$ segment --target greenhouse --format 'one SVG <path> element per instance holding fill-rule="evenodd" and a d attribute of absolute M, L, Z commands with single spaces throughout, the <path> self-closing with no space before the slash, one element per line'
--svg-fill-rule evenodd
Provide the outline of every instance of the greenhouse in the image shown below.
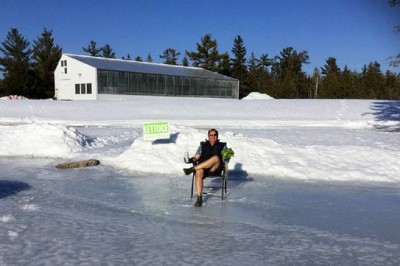
<path fill-rule="evenodd" d="M 239 80 L 200 68 L 141 62 L 126 60 L 66 54 L 63 54 L 55 72 L 55 96 L 57 99 L 74 100 L 87 100 L 106 99 L 116 95 L 120 96 L 139 95 L 180 96 L 203 97 L 233 98 L 237 99 L 239 95 Z"/>

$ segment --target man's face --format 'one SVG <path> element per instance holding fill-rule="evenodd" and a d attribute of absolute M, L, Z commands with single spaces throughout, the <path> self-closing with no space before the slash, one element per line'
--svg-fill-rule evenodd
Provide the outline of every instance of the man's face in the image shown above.
<path fill-rule="evenodd" d="M 211 145 L 215 144 L 218 138 L 217 133 L 214 131 L 210 131 L 208 135 L 208 138 Z"/>

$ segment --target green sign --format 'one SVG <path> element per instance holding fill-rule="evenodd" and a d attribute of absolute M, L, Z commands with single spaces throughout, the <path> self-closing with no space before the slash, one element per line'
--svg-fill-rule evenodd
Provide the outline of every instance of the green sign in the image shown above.
<path fill-rule="evenodd" d="M 145 140 L 165 139 L 168 138 L 169 140 L 170 136 L 169 123 L 164 121 L 160 121 L 158 122 L 148 122 L 143 124 L 143 136 Z"/>

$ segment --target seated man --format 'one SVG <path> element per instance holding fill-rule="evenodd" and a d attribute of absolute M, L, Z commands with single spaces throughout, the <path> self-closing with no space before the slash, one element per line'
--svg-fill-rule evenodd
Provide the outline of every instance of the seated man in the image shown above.
<path fill-rule="evenodd" d="M 215 175 L 221 175 L 223 166 L 222 151 L 226 145 L 226 144 L 219 141 L 218 136 L 218 131 L 215 129 L 210 129 L 208 132 L 208 140 L 201 143 L 194 157 L 190 158 L 188 162 L 192 162 L 195 166 L 188 168 L 184 168 L 183 170 L 186 175 L 190 175 L 191 173 L 195 172 L 195 180 L 196 186 L 197 200 L 194 206 L 198 207 L 202 206 L 203 179 L 208 176 Z"/>

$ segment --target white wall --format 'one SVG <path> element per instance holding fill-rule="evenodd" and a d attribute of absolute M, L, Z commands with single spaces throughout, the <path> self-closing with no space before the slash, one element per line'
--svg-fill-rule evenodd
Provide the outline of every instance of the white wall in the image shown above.
<path fill-rule="evenodd" d="M 61 58 L 58 64 L 54 73 L 55 81 L 55 97 L 60 100 L 97 100 L 97 72 L 96 68 L 92 67 L 74 59 L 64 54 Z M 82 83 L 86 84 L 91 83 L 92 85 L 92 94 L 75 94 L 75 84 L 82 84 Z M 67 60 L 67 66 L 61 66 L 63 60 Z M 65 73 L 65 68 L 67 69 L 67 73 Z"/>

